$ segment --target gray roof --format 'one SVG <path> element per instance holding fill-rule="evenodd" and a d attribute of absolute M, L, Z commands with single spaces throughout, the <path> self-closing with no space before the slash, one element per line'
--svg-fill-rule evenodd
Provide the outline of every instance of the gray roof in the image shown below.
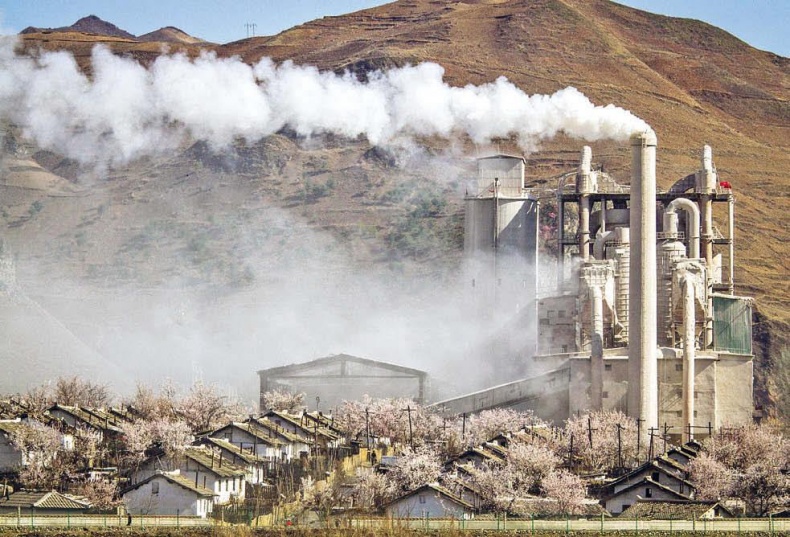
<path fill-rule="evenodd" d="M 368 359 L 345 354 L 338 354 L 298 364 L 294 364 L 266 369 L 258 371 L 259 376 L 275 376 L 303 371 L 309 371 L 315 367 L 347 361 L 397 372 L 416 377 L 427 377 L 427 372 L 415 369 L 384 362 Z"/>
<path fill-rule="evenodd" d="M 90 503 L 73 499 L 56 491 L 20 491 L 10 494 L 8 498 L 4 497 L 0 499 L 0 508 L 20 508 L 27 509 L 31 508 L 46 509 L 81 510 L 86 510 L 91 507 Z"/>
<path fill-rule="evenodd" d="M 675 501 L 656 501 L 640 499 L 637 502 L 629 507 L 620 514 L 619 518 L 634 519 L 654 519 L 665 520 L 669 519 L 680 520 L 691 520 L 699 518 L 718 505 L 722 509 L 729 515 L 732 516 L 731 512 L 723 506 L 719 505 L 717 501 L 685 501 L 681 500 Z"/>
<path fill-rule="evenodd" d="M 218 496 L 214 492 L 204 487 L 197 485 L 191 480 L 179 474 L 160 472 L 158 472 L 125 489 L 120 493 L 123 495 L 142 486 L 147 483 L 156 479 L 164 479 L 185 489 L 195 493 L 200 496 L 207 497 Z"/>

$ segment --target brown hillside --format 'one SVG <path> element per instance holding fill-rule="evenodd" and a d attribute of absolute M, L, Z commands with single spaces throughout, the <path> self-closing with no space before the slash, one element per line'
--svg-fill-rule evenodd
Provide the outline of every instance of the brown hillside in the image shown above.
<path fill-rule="evenodd" d="M 697 155 L 704 142 L 712 145 L 720 175 L 734 184 L 738 197 L 737 255 L 740 292 L 756 294 L 761 311 L 782 322 L 788 322 L 788 229 L 780 217 L 790 209 L 787 148 L 790 144 L 790 60 L 749 46 L 726 32 L 702 22 L 656 15 L 603 0 L 497 0 L 453 3 L 424 0 L 403 0 L 365 11 L 310 22 L 272 37 L 249 39 L 220 47 L 220 52 L 254 62 L 264 56 L 315 65 L 323 69 L 362 71 L 424 61 L 434 61 L 445 67 L 447 80 L 454 85 L 486 83 L 503 74 L 529 93 L 550 93 L 572 84 L 600 104 L 615 103 L 646 119 L 656 130 L 660 143 L 659 170 L 663 188 L 697 167 Z M 626 168 L 627 152 L 610 149 L 617 153 L 607 167 Z"/>
<path fill-rule="evenodd" d="M 790 213 L 790 183 L 786 177 L 790 139 L 790 60 L 757 49 L 704 22 L 655 15 L 602 0 L 472 0 L 462 1 L 402 0 L 373 9 L 317 20 L 269 37 L 257 37 L 223 45 L 172 44 L 170 49 L 194 55 L 206 48 L 253 63 L 266 56 L 335 71 L 351 70 L 361 76 L 372 70 L 425 61 L 441 63 L 451 85 L 486 83 L 504 75 L 527 93 L 551 93 L 572 84 L 598 104 L 611 103 L 628 109 L 652 124 L 659 138 L 659 181 L 663 188 L 698 168 L 701 145 L 711 143 L 720 177 L 732 183 L 736 194 L 736 293 L 754 296 L 762 320 L 756 329 L 764 357 L 776 356 L 787 344 L 790 331 L 788 261 L 790 234 L 783 218 Z M 227 155 L 216 155 L 199 143 L 168 159 L 149 160 L 109 173 L 100 180 L 83 177 L 73 164 L 26 147 L 40 165 L 76 183 L 91 183 L 89 195 L 43 198 L 43 209 L 32 214 L 30 205 L 42 197 L 41 190 L 4 187 L 1 204 L 8 237 L 25 269 L 65 271 L 103 286 L 116 281 L 154 286 L 174 281 L 209 282 L 244 287 L 257 269 L 274 279 L 266 270 L 284 253 L 265 250 L 233 230 L 274 236 L 286 246 L 290 236 L 328 229 L 355 260 L 365 263 L 407 263 L 419 273 L 426 260 L 453 260 L 458 256 L 462 187 L 450 180 L 469 172 L 468 162 L 456 162 L 438 171 L 415 168 L 394 169 L 391 156 L 360 143 L 326 138 L 309 144 L 285 131 Z M 81 66 L 87 69 L 92 46 L 99 43 L 148 63 L 160 53 L 162 44 L 76 33 L 37 33 L 21 35 L 25 47 L 72 50 Z M 549 142 L 529 157 L 529 179 L 550 189 L 555 183 L 547 178 L 576 167 L 581 141 L 562 139 Z M 630 176 L 630 152 L 619 143 L 594 143 L 594 160 L 624 183 Z M 299 218 L 303 227 L 285 232 L 261 216 L 271 204 Z M 55 291 L 41 288 L 35 299 L 68 315 L 70 308 Z M 70 325 L 83 340 L 112 351 L 108 336 Z M 101 322 L 112 306 L 99 301 L 91 313 Z M 16 176 L 14 186 L 43 176 Z M 770 377 L 770 361 L 758 374 Z M 501 150 L 519 151 L 503 140 Z M 424 208 L 445 200 L 438 210 Z M 175 267 L 172 256 L 185 261 Z"/>

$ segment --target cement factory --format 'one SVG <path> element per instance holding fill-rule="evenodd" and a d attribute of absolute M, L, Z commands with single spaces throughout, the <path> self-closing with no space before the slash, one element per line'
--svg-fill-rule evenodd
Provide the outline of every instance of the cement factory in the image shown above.
<path fill-rule="evenodd" d="M 603 171 L 593 169 L 591 148 L 583 147 L 577 172 L 563 175 L 556 189 L 558 226 L 556 283 L 548 294 L 538 284 L 538 268 L 548 264 L 539 258 L 538 241 L 540 202 L 525 185 L 525 159 L 503 154 L 479 159 L 476 186 L 466 197 L 465 249 L 472 300 L 478 316 L 503 323 L 482 360 L 493 361 L 496 370 L 503 371 L 500 385 L 433 403 L 449 415 L 500 407 L 531 409 L 540 418 L 558 423 L 579 412 L 616 408 L 637 419 L 643 436 L 659 431 L 677 441 L 706 436 L 722 426 L 747 423 L 753 419 L 752 299 L 734 295 L 734 199 L 730 183 L 718 179 L 710 146 L 702 149 L 700 169 L 676 181 L 666 192 L 657 193 L 656 172 L 657 137 L 650 131 L 631 136 L 632 174 L 630 186 L 620 185 Z M 309 402 L 317 377 L 308 364 L 259 371 L 262 392 L 277 386 L 296 391 L 306 387 Z M 425 379 L 416 372 L 381 363 L 382 375 L 411 376 L 420 400 L 425 397 Z M 296 368 L 311 379 L 303 386 L 288 368 Z M 714 222 L 714 215 L 726 215 L 726 222 Z"/>

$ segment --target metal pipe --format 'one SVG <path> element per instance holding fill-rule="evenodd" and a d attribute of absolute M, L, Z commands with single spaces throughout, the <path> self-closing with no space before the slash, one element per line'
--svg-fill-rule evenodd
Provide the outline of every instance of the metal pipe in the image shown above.
<path fill-rule="evenodd" d="M 672 217 L 676 213 L 677 209 L 685 210 L 687 214 L 687 221 L 688 257 L 692 259 L 699 259 L 700 249 L 700 211 L 696 204 L 692 201 L 686 198 L 675 198 L 666 208 L 664 216 L 664 231 L 674 234 L 673 236 L 677 238 L 677 219 Z"/>
<path fill-rule="evenodd" d="M 580 203 L 579 245 L 580 253 L 582 260 L 586 262 L 589 258 L 590 228 L 590 203 L 589 194 L 591 191 L 591 186 L 590 181 L 592 152 L 590 146 L 584 146 L 582 150 L 582 154 L 578 172 L 577 183 L 577 192 L 581 194 Z"/>
<path fill-rule="evenodd" d="M 716 172 L 713 165 L 712 150 L 708 144 L 703 147 L 701 177 L 698 185 L 698 189 L 702 195 L 700 199 L 703 229 L 702 235 L 703 241 L 704 254 L 709 274 L 713 274 L 713 250 L 712 199 L 715 194 L 718 180 Z"/>
<path fill-rule="evenodd" d="M 599 236 L 596 240 L 593 246 L 594 258 L 599 261 L 605 260 L 605 243 L 615 241 L 616 237 L 613 230 L 605 233 Z"/>
<path fill-rule="evenodd" d="M 728 279 L 729 291 L 731 295 L 734 295 L 734 269 L 735 265 L 734 254 L 735 251 L 734 246 L 734 205 L 735 201 L 733 195 L 730 193 L 728 200 L 728 224 L 729 246 L 729 272 Z"/>
<path fill-rule="evenodd" d="M 657 345 L 656 311 L 657 307 L 656 256 L 656 174 L 655 170 L 657 139 L 653 131 L 634 134 L 631 138 L 632 154 L 632 168 L 630 222 L 631 243 L 629 305 L 629 371 L 628 414 L 643 421 L 644 441 L 649 430 L 658 427 Z"/>
<path fill-rule="evenodd" d="M 682 282 L 683 304 L 683 373 L 682 394 L 683 406 L 682 411 L 683 433 L 683 443 L 693 439 L 694 417 L 695 360 L 696 343 L 695 292 L 694 284 L 690 277 L 685 277 Z"/>
<path fill-rule="evenodd" d="M 590 396 L 591 409 L 598 410 L 602 410 L 603 378 L 603 329 L 604 325 L 603 312 L 603 294 L 600 286 L 596 285 L 589 289 L 589 295 L 592 306 L 591 311 L 592 315 L 591 324 L 592 328 L 591 351 Z"/>

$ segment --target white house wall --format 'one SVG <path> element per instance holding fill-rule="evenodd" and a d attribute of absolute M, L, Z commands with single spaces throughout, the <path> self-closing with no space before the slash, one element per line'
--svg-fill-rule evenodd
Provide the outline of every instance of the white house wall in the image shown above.
<path fill-rule="evenodd" d="M 124 494 L 123 499 L 126 510 L 132 515 L 173 515 L 206 517 L 211 508 L 211 499 L 200 497 L 194 492 L 170 482 L 164 478 L 152 480 L 131 491 Z M 152 494 L 152 483 L 159 483 L 159 494 Z"/>

